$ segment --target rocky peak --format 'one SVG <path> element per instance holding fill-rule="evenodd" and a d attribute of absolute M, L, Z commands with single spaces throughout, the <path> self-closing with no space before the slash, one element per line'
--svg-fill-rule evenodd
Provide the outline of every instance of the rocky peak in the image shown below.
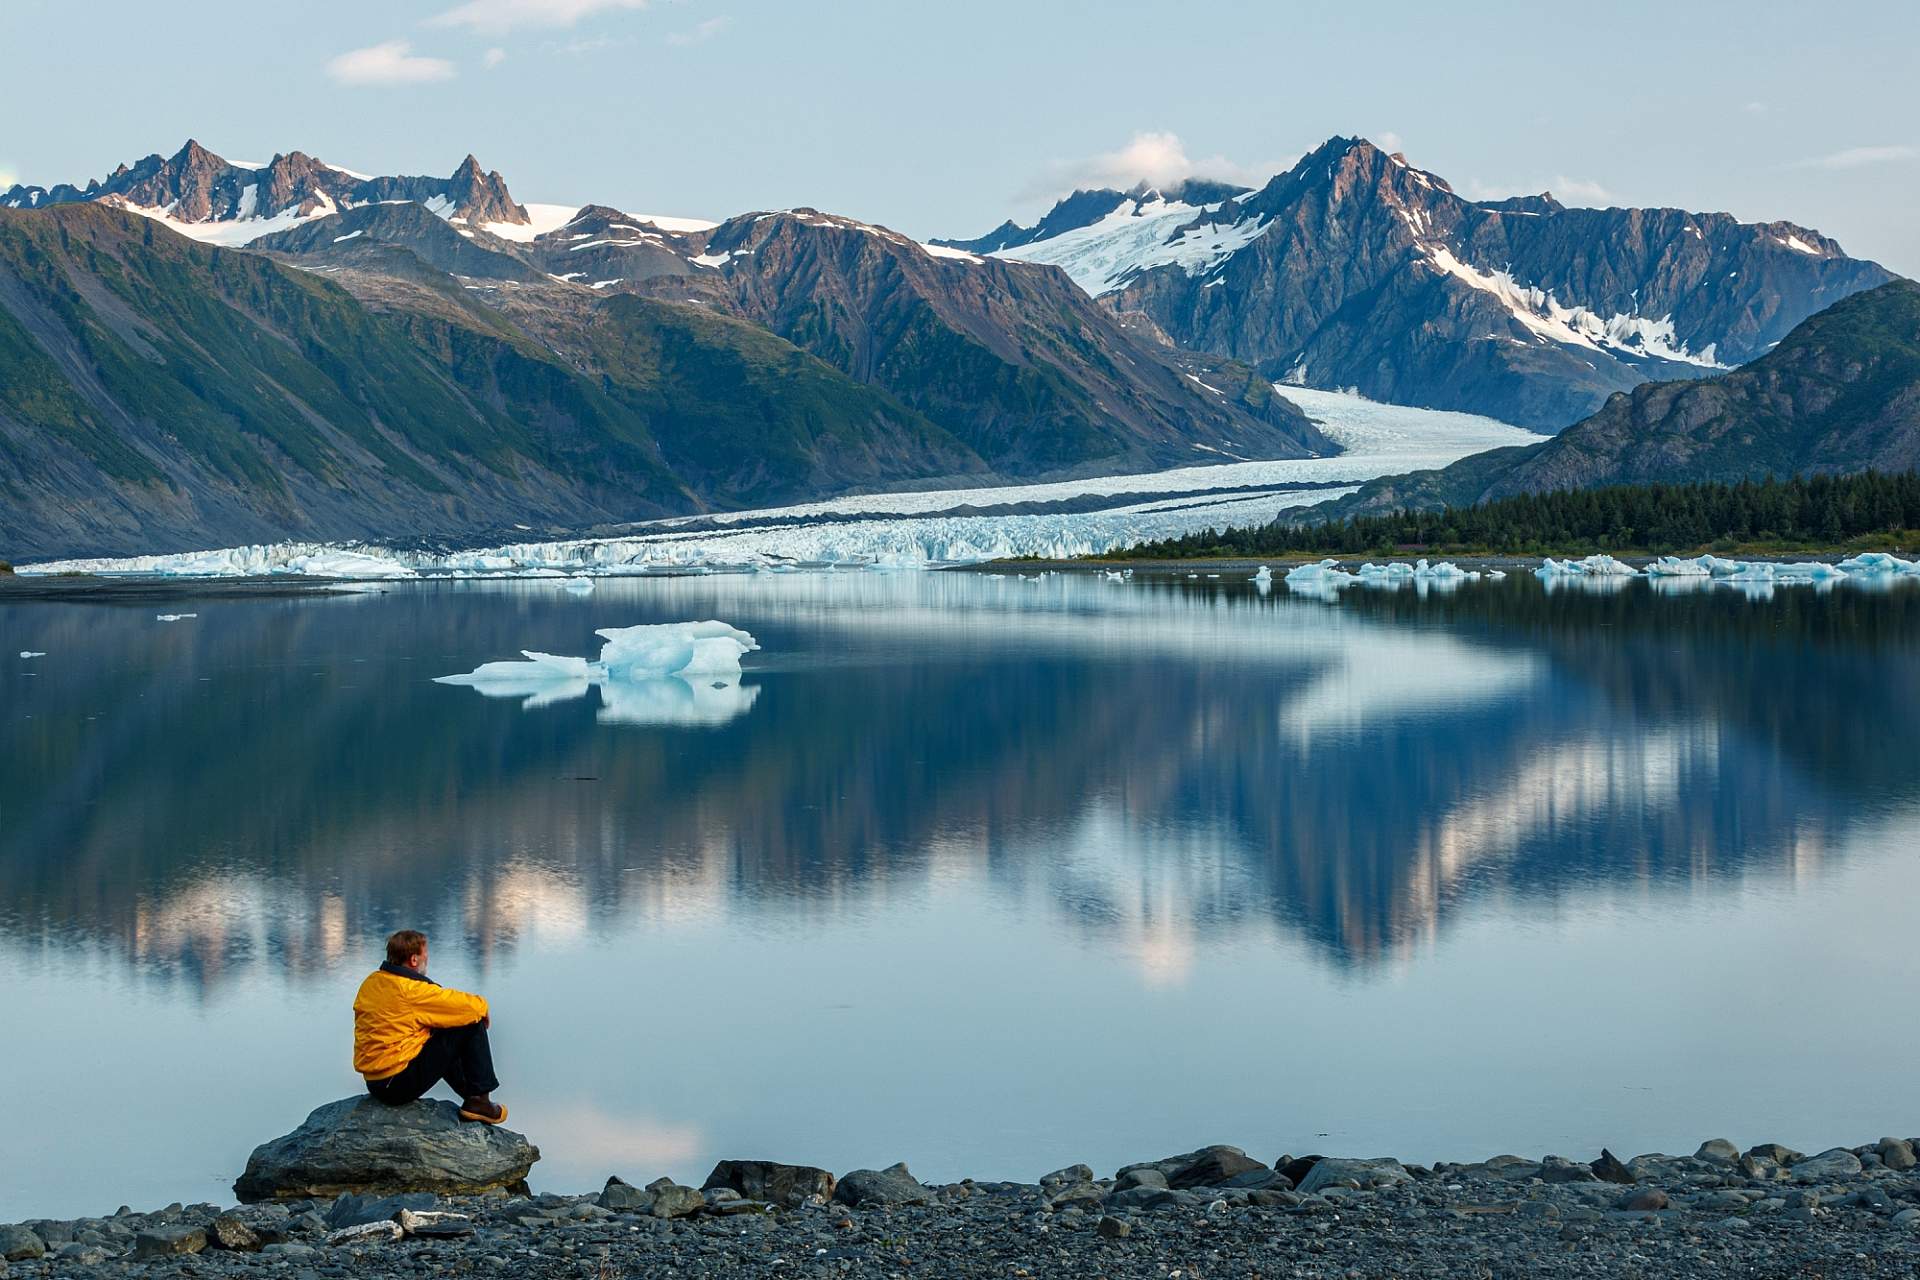
<path fill-rule="evenodd" d="M 498 171 L 484 172 L 475 156 L 470 153 L 449 179 L 447 194 L 452 203 L 452 216 L 476 223 L 505 223 L 525 225 L 531 220 L 525 209 L 513 200 L 503 177 Z"/>
<path fill-rule="evenodd" d="M 285 154 L 276 154 L 265 168 L 255 172 L 259 186 L 256 202 L 256 212 L 269 216 L 293 209 L 302 216 L 325 209 L 328 203 L 341 203 L 360 182 L 300 151 Z"/>

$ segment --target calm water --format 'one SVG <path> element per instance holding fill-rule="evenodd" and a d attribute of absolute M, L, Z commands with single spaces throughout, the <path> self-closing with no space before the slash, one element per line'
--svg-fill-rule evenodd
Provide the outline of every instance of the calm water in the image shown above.
<path fill-rule="evenodd" d="M 1688 594 L 1547 592 L 1529 577 L 1426 596 L 1357 591 L 1332 604 L 1222 581 L 846 574 L 610 582 L 582 598 L 543 582 L 406 585 L 380 595 L 142 605 L 0 605 L 0 1097 L 7 1099 L 0 1220 L 225 1197 L 250 1147 L 352 1091 L 349 1001 L 389 930 L 418 923 L 434 933 L 435 977 L 491 997 L 505 1102 L 544 1151 L 536 1186 L 584 1190 L 607 1176 L 697 1178 L 719 1156 L 765 1156 L 848 1168 L 907 1158 L 922 1177 L 1033 1176 L 1076 1159 L 1102 1167 L 1227 1140 L 1269 1158 L 1289 1150 L 1461 1158 L 1498 1152 L 1687 1149 L 1709 1135 L 1819 1147 L 1920 1130 L 1912 918 L 1920 870 L 1920 590 Z M 737 689 L 661 686 L 529 705 L 431 681 L 522 650 L 593 655 L 595 627 L 712 617 L 761 640 Z"/>

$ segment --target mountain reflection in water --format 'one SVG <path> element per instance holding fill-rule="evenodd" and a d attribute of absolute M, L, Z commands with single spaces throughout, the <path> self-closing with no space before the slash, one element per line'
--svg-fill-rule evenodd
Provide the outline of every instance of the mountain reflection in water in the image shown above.
<path fill-rule="evenodd" d="M 607 583 L 586 601 L 535 583 L 403 587 L 385 595 L 204 604 L 196 621 L 160 628 L 147 610 L 37 604 L 0 609 L 6 649 L 45 649 L 34 677 L 8 673 L 0 788 L 0 929 L 16 948 L 107 947 L 164 979 L 211 986 L 252 965 L 312 976 L 364 958 L 365 940 L 416 920 L 457 928 L 483 956 L 509 949 L 529 930 L 580 936 L 670 918 L 831 921 L 948 875 L 974 876 L 993 896 L 1046 903 L 1058 926 L 1131 957 L 1151 982 L 1176 982 L 1192 950 L 1261 929 L 1304 937 L 1328 963 L 1361 972 L 1444 931 L 1449 915 L 1482 894 L 1602 898 L 1639 884 L 1813 871 L 1847 825 L 1913 799 L 1920 720 L 1887 708 L 1920 706 L 1920 593 L 1785 593 L 1760 603 L 1729 593 L 1546 593 L 1527 579 L 1436 594 L 1354 592 L 1335 604 L 1260 594 L 1244 583 L 1054 578 L 1041 587 L 974 575 L 832 576 Z M 591 626 L 710 616 L 749 628 L 765 646 L 726 687 L 577 691 L 519 706 L 432 684 L 431 677 L 526 648 L 568 651 Z"/>

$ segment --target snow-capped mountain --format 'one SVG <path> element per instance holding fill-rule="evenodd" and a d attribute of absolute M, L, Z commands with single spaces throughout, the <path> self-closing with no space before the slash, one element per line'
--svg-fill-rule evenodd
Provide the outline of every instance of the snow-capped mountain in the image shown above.
<path fill-rule="evenodd" d="M 1032 229 L 1004 228 L 970 245 L 997 256 L 1056 264 L 1120 315 L 1136 315 L 1177 345 L 1245 361 L 1269 376 L 1315 387 L 1354 387 L 1377 399 L 1479 412 L 1555 431 L 1590 412 L 1611 394 L 1647 380 L 1698 377 L 1761 356 L 1801 320 L 1839 299 L 1893 278 L 1879 265 L 1848 258 L 1834 240 L 1789 222 L 1742 224 L 1729 215 L 1658 209 L 1567 209 L 1549 194 L 1498 201 L 1467 201 L 1442 179 L 1360 139 L 1335 138 L 1256 192 L 1076 193 Z"/>
<path fill-rule="evenodd" d="M 106 202 L 164 222 L 182 234 L 211 243 L 236 246 L 346 209 L 403 202 L 418 203 L 439 217 L 508 234 L 535 231 L 535 212 L 564 220 L 572 211 L 516 204 L 499 172 L 485 172 L 470 154 L 450 177 L 368 176 L 325 163 L 296 150 L 259 164 L 228 161 L 190 140 L 170 158 L 154 154 L 81 187 L 61 183 L 51 188 L 16 185 L 0 193 L 0 207 L 30 209 L 84 201 Z"/>

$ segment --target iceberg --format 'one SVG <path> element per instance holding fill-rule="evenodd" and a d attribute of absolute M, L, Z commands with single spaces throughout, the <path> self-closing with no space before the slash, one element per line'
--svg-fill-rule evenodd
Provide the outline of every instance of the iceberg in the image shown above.
<path fill-rule="evenodd" d="M 1872 575 L 1899 574 L 1920 574 L 1920 562 L 1906 560 L 1888 553 L 1868 552 L 1854 556 L 1840 562 L 1838 567 L 1849 574 Z"/>
<path fill-rule="evenodd" d="M 488 698 L 518 698 L 523 709 L 531 710 L 585 696 L 589 689 L 598 688 L 602 703 L 599 722 L 628 725 L 711 725 L 724 723 L 751 708 L 759 691 L 739 687 L 741 657 L 760 648 L 750 633 L 717 621 L 603 628 L 595 632 L 604 642 L 598 660 L 522 650 L 522 659 L 487 662 L 468 673 L 438 677 L 436 683 L 470 687 Z"/>
<path fill-rule="evenodd" d="M 1269 566 L 1262 564 L 1250 580 L 1257 583 L 1270 585 L 1273 579 L 1272 571 Z"/>
<path fill-rule="evenodd" d="M 1619 578 L 1639 576 L 1639 571 L 1607 554 L 1594 554 L 1577 561 L 1561 561 L 1548 556 L 1536 571 L 1536 576 L 1543 578 L 1568 577 L 1610 577 Z"/>
<path fill-rule="evenodd" d="M 172 613 L 156 615 L 156 621 L 170 623 L 177 622 L 183 620 L 197 618 L 197 613 L 187 612 L 189 613 Z"/>
<path fill-rule="evenodd" d="M 1315 563 L 1301 565 L 1289 570 L 1284 579 L 1291 588 L 1296 584 L 1306 584 L 1332 586 L 1350 583 L 1356 580 L 1356 576 L 1341 570 L 1337 559 L 1327 558 Z"/>
<path fill-rule="evenodd" d="M 24 650 L 19 652 L 19 657 L 24 660 L 38 658 L 46 655 L 45 651 L 28 651 Z"/>
<path fill-rule="evenodd" d="M 1849 576 L 1845 569 L 1820 562 L 1789 562 L 1773 565 L 1775 580 L 1783 582 L 1812 582 L 1817 583 L 1843 580 Z"/>
<path fill-rule="evenodd" d="M 1712 570 L 1708 562 L 1712 558 L 1704 556 L 1690 560 L 1669 556 L 1661 556 L 1645 568 L 1650 577 L 1705 578 L 1712 576 Z"/>

